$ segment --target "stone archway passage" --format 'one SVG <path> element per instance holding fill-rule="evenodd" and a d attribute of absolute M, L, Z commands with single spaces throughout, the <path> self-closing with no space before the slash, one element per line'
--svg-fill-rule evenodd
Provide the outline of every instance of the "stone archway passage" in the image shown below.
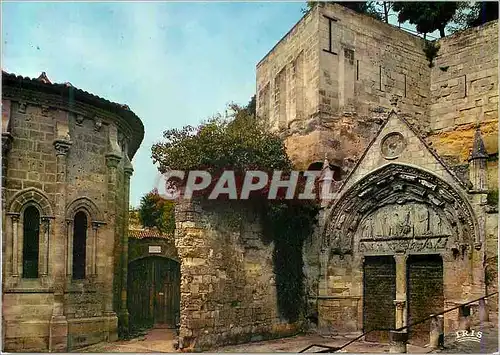
<path fill-rule="evenodd" d="M 407 293 L 408 309 L 408 324 L 411 324 L 432 314 L 442 312 L 444 308 L 443 279 L 443 264 L 441 256 L 437 255 L 413 255 L 408 258 L 407 265 L 407 281 L 408 289 Z M 429 343 L 430 320 L 409 328 L 409 342 L 416 345 L 422 346 Z"/>
<path fill-rule="evenodd" d="M 363 332 L 377 328 L 393 328 L 395 323 L 395 309 L 394 302 L 396 295 L 396 268 L 395 261 L 393 256 L 365 256 L 363 283 Z M 365 335 L 365 341 L 382 342 L 388 342 L 388 331 L 376 331 Z"/>
<path fill-rule="evenodd" d="M 180 267 L 179 263 L 171 259 L 155 256 L 145 257 L 131 262 L 128 269 L 128 309 L 130 317 L 130 323 L 131 327 L 151 326 L 175 328 L 179 316 L 180 308 Z"/>

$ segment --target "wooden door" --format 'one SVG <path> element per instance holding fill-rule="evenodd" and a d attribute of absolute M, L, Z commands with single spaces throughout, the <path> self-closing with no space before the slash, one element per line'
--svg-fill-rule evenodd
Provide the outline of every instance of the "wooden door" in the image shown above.
<path fill-rule="evenodd" d="M 415 255 L 408 258 L 407 267 L 407 277 L 408 287 L 407 291 L 408 305 L 408 325 L 425 318 L 432 314 L 442 312 L 444 308 L 443 277 L 443 264 L 440 255 Z M 416 345 L 422 346 L 429 343 L 430 320 L 409 328 L 409 342 Z"/>
<path fill-rule="evenodd" d="M 363 332 L 373 329 L 382 328 L 394 328 L 395 324 L 395 307 L 393 303 L 396 295 L 396 278 L 395 261 L 393 256 L 367 256 L 364 263 L 363 308 Z M 389 332 L 385 331 L 377 331 L 369 333 L 365 337 L 365 341 L 382 342 L 388 342 L 389 338 Z"/>
<path fill-rule="evenodd" d="M 135 326 L 154 325 L 160 327 L 167 327 L 171 328 L 175 327 L 179 315 L 180 305 L 180 266 L 176 261 L 160 257 L 153 256 L 134 261 L 129 265 L 128 280 L 128 307 L 131 325 Z"/>
<path fill-rule="evenodd" d="M 155 323 L 162 326 L 166 326 L 171 328 L 175 327 L 180 307 L 180 268 L 178 263 L 167 259 L 157 260 L 157 265 L 155 275 L 156 282 L 155 283 L 156 300 L 155 313 Z"/>

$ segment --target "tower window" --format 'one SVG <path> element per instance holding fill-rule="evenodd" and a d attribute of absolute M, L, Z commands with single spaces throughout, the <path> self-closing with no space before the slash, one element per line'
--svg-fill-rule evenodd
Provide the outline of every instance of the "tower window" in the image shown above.
<path fill-rule="evenodd" d="M 86 253 L 87 225 L 87 217 L 85 213 L 81 211 L 75 214 L 74 220 L 73 241 L 73 256 L 72 275 L 73 279 L 85 279 Z"/>
<path fill-rule="evenodd" d="M 39 250 L 40 215 L 40 214 L 37 208 L 33 206 L 28 206 L 25 211 L 23 218 L 23 278 L 38 278 Z"/>

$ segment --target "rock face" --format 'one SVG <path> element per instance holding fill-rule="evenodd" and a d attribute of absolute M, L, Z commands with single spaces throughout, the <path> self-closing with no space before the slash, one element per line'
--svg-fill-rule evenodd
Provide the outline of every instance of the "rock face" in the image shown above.
<path fill-rule="evenodd" d="M 342 174 L 337 199 L 325 204 L 316 233 L 310 237 L 304 248 L 310 317 L 318 317 L 319 328 L 340 331 L 358 331 L 404 324 L 497 290 L 497 246 L 498 216 L 495 198 L 498 194 L 498 21 L 493 22 L 435 41 L 440 48 L 431 66 L 423 51 L 425 40 L 393 27 L 335 4 L 320 3 L 305 15 L 294 27 L 257 65 L 257 115 L 286 140 L 287 151 L 298 169 L 305 169 L 327 158 Z M 445 332 L 456 329 L 468 313 L 464 310 L 445 314 Z M 427 341 L 429 327 L 424 324 L 409 337 L 415 342 Z M 496 311 L 496 298 L 486 302 Z M 426 288 L 437 290 L 431 294 L 422 290 Z M 373 337 L 383 340 L 382 333 Z M 472 317 L 480 313 L 473 310 Z"/>
<path fill-rule="evenodd" d="M 2 73 L 2 141 L 3 155 L 2 159 L 3 295 L 3 345 L 5 351 L 63 351 L 104 340 L 117 339 L 119 317 L 122 325 L 127 323 L 122 301 L 122 259 L 128 207 L 129 180 L 133 170 L 130 161 L 143 139 L 144 131 L 142 123 L 130 110 L 65 84 L 52 84 L 44 74 L 38 79 L 21 78 L 11 74 Z"/>

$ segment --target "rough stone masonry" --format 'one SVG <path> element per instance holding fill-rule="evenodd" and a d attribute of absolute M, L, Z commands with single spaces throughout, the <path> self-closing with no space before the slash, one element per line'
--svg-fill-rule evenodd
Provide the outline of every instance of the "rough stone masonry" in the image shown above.
<path fill-rule="evenodd" d="M 122 327 L 127 325 L 126 287 L 122 282 L 127 243 L 126 232 L 130 176 L 133 170 L 130 161 L 143 140 L 144 129 L 140 120 L 128 107 L 113 103 L 73 87 L 70 83 L 53 85 L 44 73 L 36 80 L 2 72 L 2 231 L 3 293 L 2 342 L 4 351 L 65 351 L 104 340 L 115 340 L 118 334 L 118 318 Z"/>
<path fill-rule="evenodd" d="M 257 65 L 257 114 L 286 139 L 287 151 L 298 168 L 321 167 L 338 171 L 337 199 L 324 203 L 319 226 L 304 247 L 310 314 L 318 317 L 319 326 L 330 331 L 361 331 L 379 327 L 394 327 L 471 300 L 497 290 L 497 249 L 498 211 L 496 197 L 498 193 L 498 22 L 494 21 L 438 40 L 439 51 L 431 68 L 423 50 L 424 40 L 387 24 L 334 4 L 320 3 L 304 16 Z M 446 332 L 456 329 L 471 312 L 461 309 L 444 315 Z M 428 341 L 427 327 L 414 330 L 413 341 Z M 486 301 L 495 313 L 497 298 Z M 372 283 L 386 285 L 376 292 L 370 287 Z M 473 306 L 472 317 L 479 317 L 477 301 Z M 430 282 L 421 284 L 415 281 L 423 277 Z M 373 304 L 383 310 L 378 316 Z"/>

